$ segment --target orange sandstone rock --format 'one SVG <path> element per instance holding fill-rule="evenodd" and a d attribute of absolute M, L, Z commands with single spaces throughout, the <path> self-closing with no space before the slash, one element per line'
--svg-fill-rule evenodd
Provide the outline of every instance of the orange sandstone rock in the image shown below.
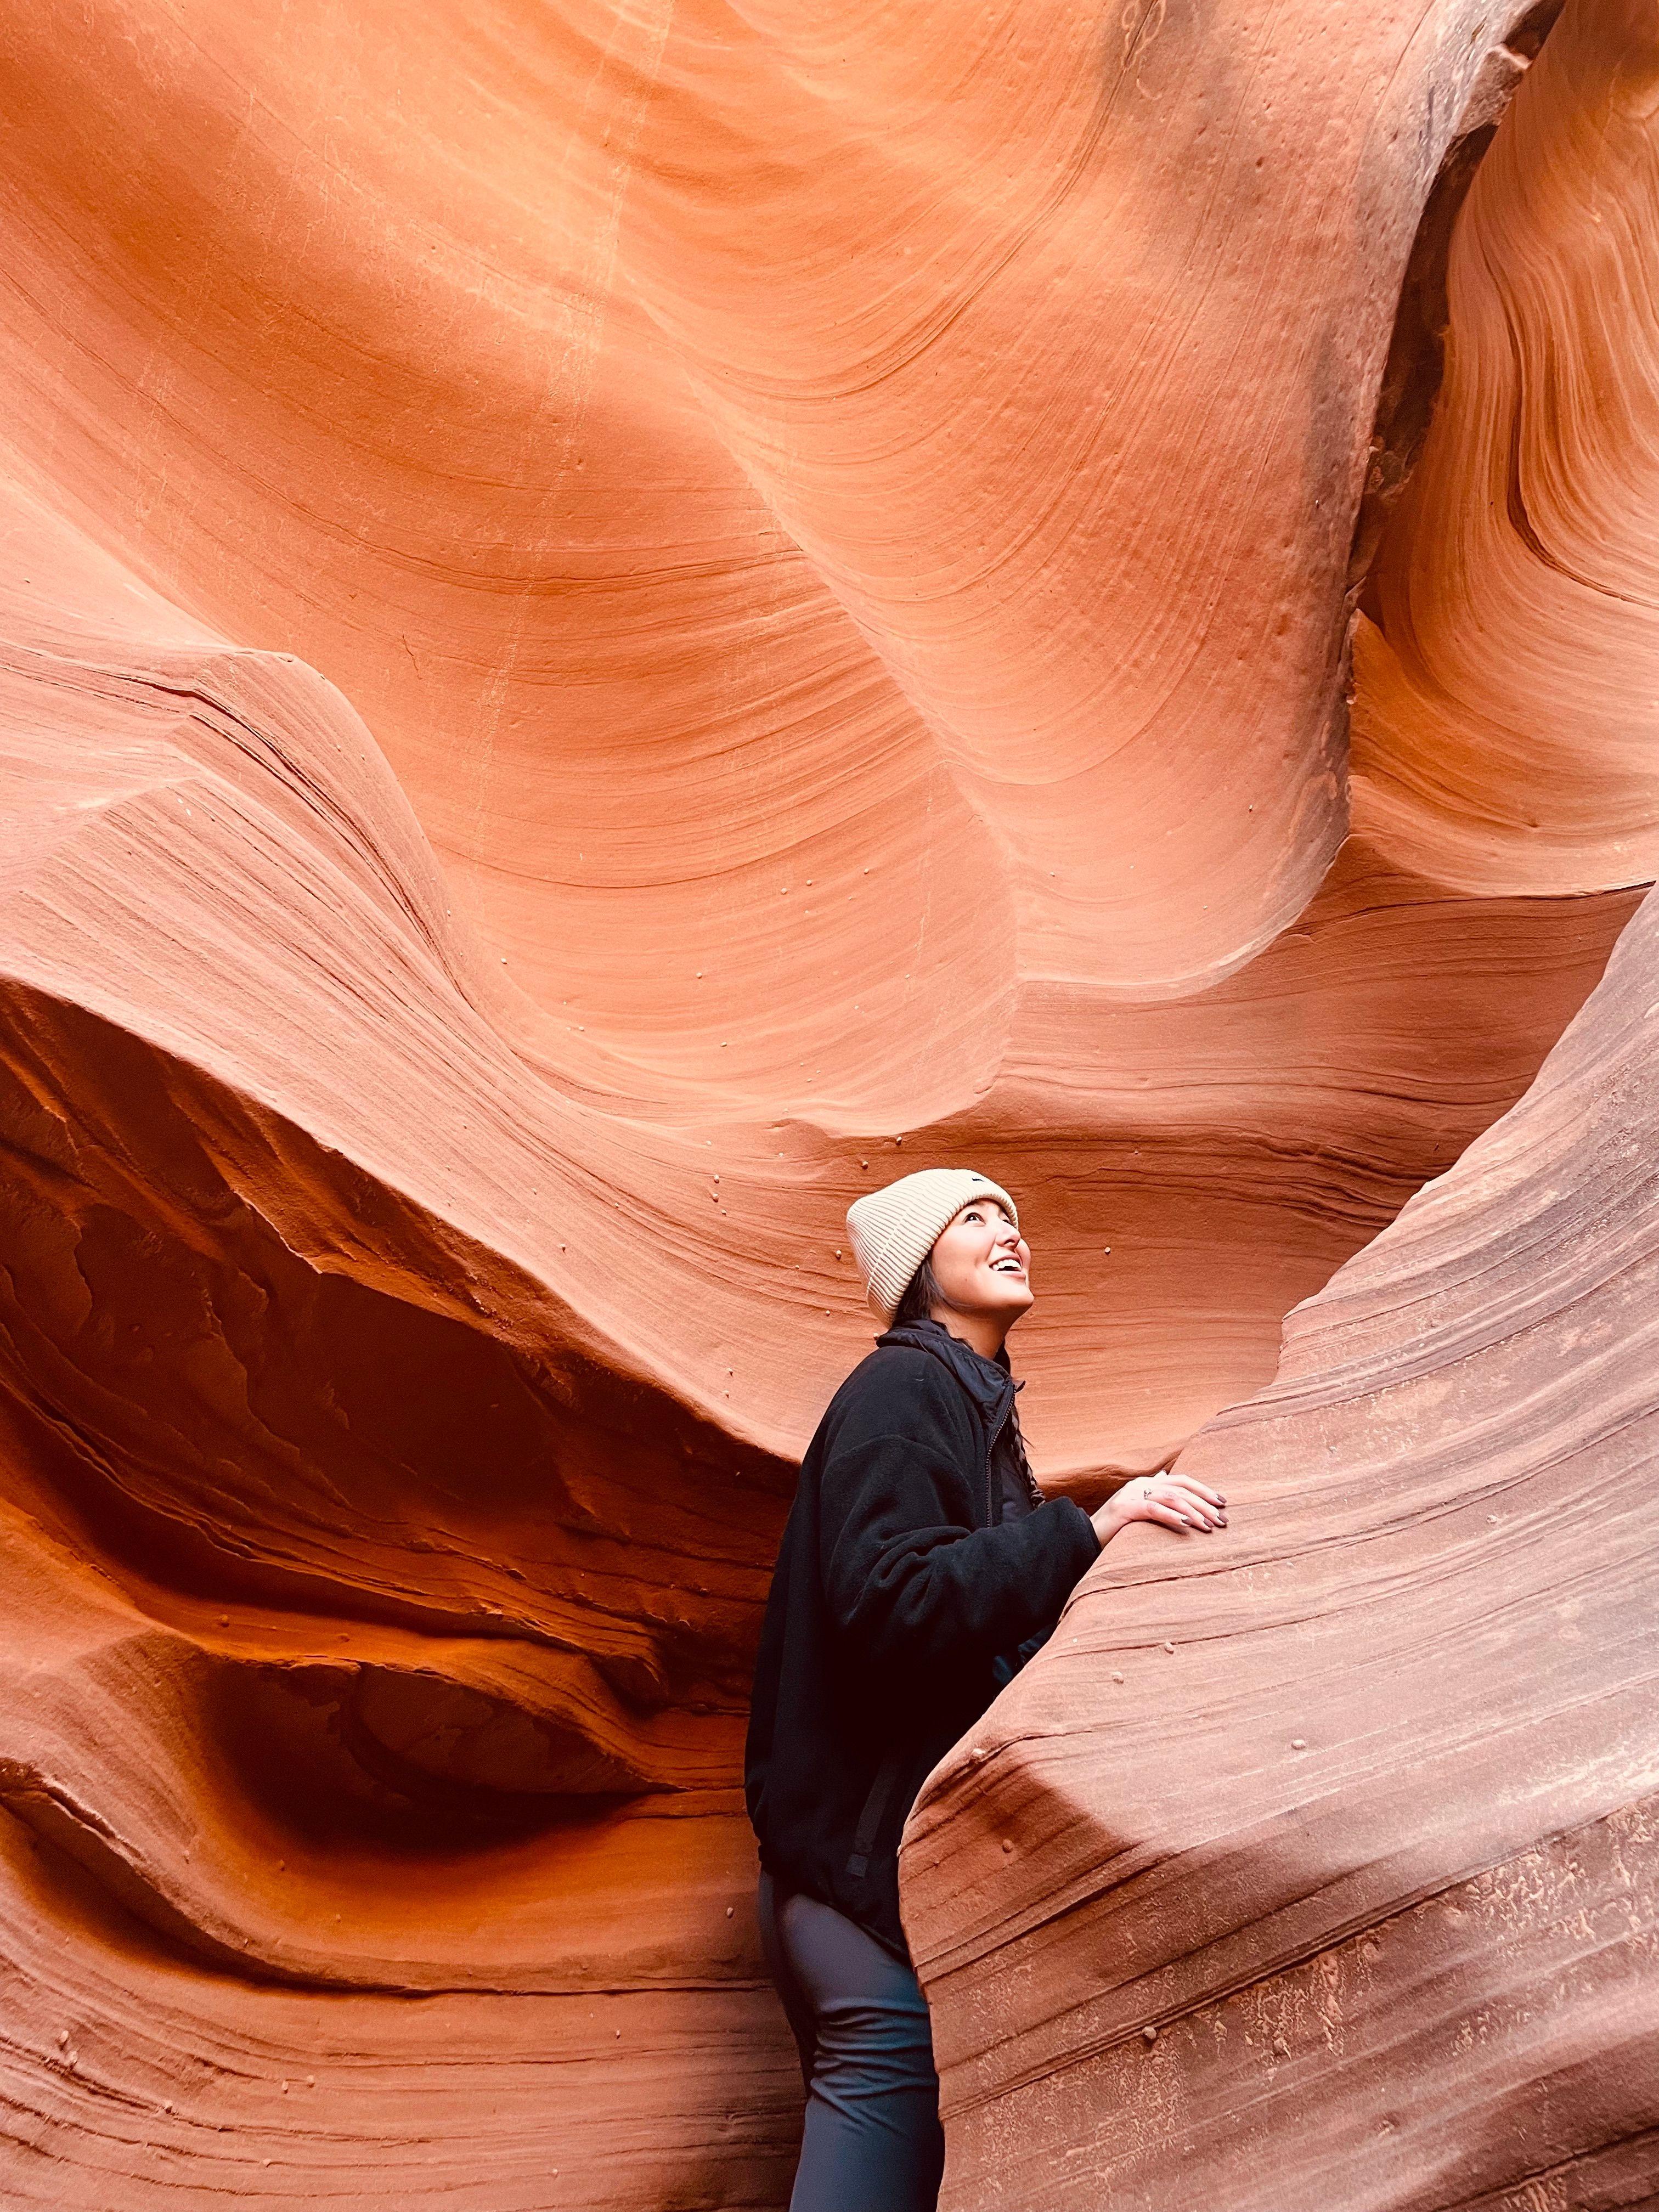
<path fill-rule="evenodd" d="M 1645 5 L 1571 6 L 1527 76 L 1470 190 L 1450 252 L 1447 377 L 1424 453 L 1384 542 L 1356 641 L 1355 819 L 1400 861 L 1478 894 L 1573 890 L 1650 880 L 1659 867 L 1659 767 L 1653 745 L 1659 660 L 1652 514 L 1659 435 L 1659 310 L 1652 294 L 1649 241 L 1659 199 L 1659 21 Z"/>
<path fill-rule="evenodd" d="M 1659 1425 L 1653 1291 L 1659 1271 L 1659 1069 L 1650 1035 L 1659 998 L 1659 904 L 1650 899 L 1528 1096 L 1291 1320 L 1275 1383 L 1205 1428 L 1181 1463 L 1229 1499 L 1228 1535 L 1180 1547 L 1144 1525 L 1125 1531 L 1074 1597 L 1051 1644 L 933 1778 L 907 1833 L 905 1914 L 934 2014 L 951 2148 L 945 2203 L 1255 2208 L 1641 2203 L 1659 2168 L 1659 1983 L 1654 1972 L 1659 1790 L 1651 1472 Z"/>
<path fill-rule="evenodd" d="M 1593 635 L 1624 656 L 1616 730 L 1580 677 L 1589 634 L 1561 617 L 1540 650 L 1577 722 L 1548 782 L 1559 869 L 1470 860 L 1469 793 L 1512 811 L 1528 757 L 1489 577 L 1446 567 L 1488 421 L 1473 235 L 1540 269 L 1519 406 L 1534 464 L 1639 567 L 1641 302 L 1584 270 L 1583 112 L 1612 118 L 1595 191 L 1640 218 L 1644 79 L 1607 71 L 1642 22 L 1604 15 L 1536 41 L 1486 0 L 1327 23 L 1245 5 L 1100 18 L 1063 0 L 974 9 L 313 4 L 23 3 L 7 25 L 0 387 L 0 2002 L 6 2201 L 118 2212 L 156 2203 L 762 2207 L 787 2191 L 793 2054 L 759 1964 L 738 1778 L 748 1663 L 794 1457 L 869 1331 L 839 1224 L 851 1198 L 922 1158 L 984 1163 L 1019 1192 L 1042 1296 L 1018 1343 L 1041 1474 L 1091 1499 L 1269 1380 L 1283 1322 L 1516 1101 L 1595 982 L 1646 873 L 1638 611 L 1599 605 Z M 1358 635 L 1355 819 L 1346 785 L 1350 557 L 1396 295 L 1425 200 L 1449 149 L 1476 181 L 1454 250 L 1447 422 L 1395 501 Z M 1559 445 L 1530 363 L 1606 354 L 1628 403 Z M 1457 708 L 1510 733 L 1468 764 L 1431 730 L 1403 607 L 1430 669 L 1468 664 Z M 1017 1868 L 1036 1926 L 1065 1892 L 1069 1813 Z M 1033 2016 L 1018 2063 L 1065 2115 L 1074 2058 Z M 965 1943 L 1012 1906 L 1002 1852 L 957 1911 Z M 952 2171 L 1005 2185 L 963 2106 Z M 951 2008 L 939 1985 L 952 2098 L 974 2058 Z M 1109 1720 L 1066 1692 L 1078 1762 Z M 1456 792 L 1400 799 L 1432 757 Z M 1481 167 L 1475 139 L 1522 86 Z"/>

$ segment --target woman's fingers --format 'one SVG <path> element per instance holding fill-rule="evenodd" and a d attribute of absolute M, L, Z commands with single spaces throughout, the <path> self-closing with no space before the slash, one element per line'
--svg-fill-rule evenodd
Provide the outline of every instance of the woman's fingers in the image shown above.
<path fill-rule="evenodd" d="M 1198 1524 L 1181 1512 L 1177 1508 L 1165 1504 L 1154 1498 L 1148 1498 L 1144 1509 L 1145 1516 L 1169 1527 L 1191 1532 Z"/>
<path fill-rule="evenodd" d="M 1165 1469 L 1154 1476 L 1139 1478 L 1118 1494 L 1119 1526 L 1124 1519 L 1144 1518 L 1177 1530 L 1210 1532 L 1226 1526 L 1224 1496 L 1191 1478 Z"/>
<path fill-rule="evenodd" d="M 1190 1486 L 1172 1479 L 1154 1485 L 1148 1492 L 1148 1501 L 1175 1515 L 1177 1520 L 1207 1531 L 1226 1525 L 1224 1514 Z"/>
<path fill-rule="evenodd" d="M 1188 1478 L 1176 1475 L 1168 1479 L 1165 1488 L 1176 1493 L 1170 1501 L 1182 1510 L 1198 1513 L 1209 1523 L 1225 1526 L 1224 1499 L 1217 1493 Z"/>
<path fill-rule="evenodd" d="M 1158 1485 L 1149 1495 L 1154 1501 L 1201 1526 L 1211 1526 L 1214 1511 L 1200 1499 L 1185 1488 L 1171 1481 Z"/>
<path fill-rule="evenodd" d="M 1174 1484 L 1191 1492 L 1212 1507 L 1224 1508 L 1226 1502 L 1224 1496 L 1188 1475 L 1170 1468 L 1154 1479 L 1162 1482 Z"/>

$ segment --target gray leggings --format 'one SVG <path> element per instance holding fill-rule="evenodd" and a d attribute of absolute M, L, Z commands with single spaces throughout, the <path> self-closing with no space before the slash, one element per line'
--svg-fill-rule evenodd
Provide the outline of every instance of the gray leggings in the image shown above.
<path fill-rule="evenodd" d="M 761 1875 L 758 1915 L 767 1961 L 795 2035 L 808 2094 L 802 2146 L 789 2212 L 934 2212 L 945 2150 L 927 2002 L 914 1972 L 843 1915 L 799 1893 L 775 1897 L 769 1875 Z"/>

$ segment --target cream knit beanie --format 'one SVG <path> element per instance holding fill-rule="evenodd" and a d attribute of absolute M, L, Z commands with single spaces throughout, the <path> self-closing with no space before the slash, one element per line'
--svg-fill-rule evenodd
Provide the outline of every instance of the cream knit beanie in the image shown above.
<path fill-rule="evenodd" d="M 1018 1213 L 1012 1200 L 998 1184 L 978 1174 L 962 1169 L 933 1168 L 914 1172 L 882 1188 L 861 1196 L 848 1211 L 847 1220 L 858 1265 L 866 1282 L 868 1304 L 884 1328 L 891 1325 L 893 1315 L 915 1273 L 943 1231 L 963 1207 L 977 1200 L 1000 1200 L 1018 1227 Z"/>

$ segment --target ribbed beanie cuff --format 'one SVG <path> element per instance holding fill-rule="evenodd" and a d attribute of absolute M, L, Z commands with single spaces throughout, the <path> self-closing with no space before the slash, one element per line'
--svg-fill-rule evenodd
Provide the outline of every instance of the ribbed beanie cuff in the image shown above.
<path fill-rule="evenodd" d="M 888 1327 L 912 1279 L 943 1231 L 963 1207 L 977 1200 L 994 1199 L 1002 1203 L 1018 1228 L 1018 1213 L 1012 1200 L 1000 1186 L 976 1172 L 958 1169 L 933 1168 L 916 1171 L 857 1200 L 848 1210 L 846 1220 L 871 1309 L 884 1327 Z"/>

